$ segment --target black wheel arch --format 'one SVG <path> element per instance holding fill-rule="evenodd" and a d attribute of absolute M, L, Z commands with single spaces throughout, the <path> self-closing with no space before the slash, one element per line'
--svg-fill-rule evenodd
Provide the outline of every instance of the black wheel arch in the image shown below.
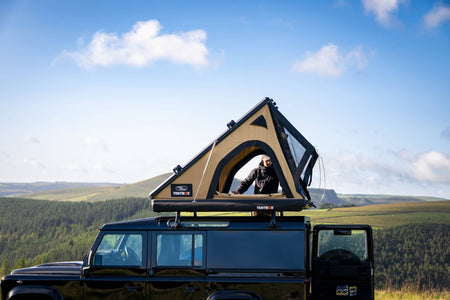
<path fill-rule="evenodd" d="M 59 291 L 53 288 L 46 286 L 31 285 L 29 286 L 18 286 L 12 289 L 8 294 L 6 300 L 23 300 L 27 299 L 48 300 L 63 300 L 63 298 L 59 292 Z"/>
<path fill-rule="evenodd" d="M 217 291 L 211 294 L 207 297 L 207 300 L 262 300 L 262 297 L 255 293 L 250 291 L 234 290 L 224 290 L 220 291 Z"/>

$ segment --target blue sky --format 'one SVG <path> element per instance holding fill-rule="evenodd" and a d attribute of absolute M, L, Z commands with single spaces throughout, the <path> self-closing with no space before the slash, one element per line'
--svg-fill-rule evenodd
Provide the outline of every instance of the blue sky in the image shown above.
<path fill-rule="evenodd" d="M 273 98 L 284 115 L 318 150 L 324 162 L 327 188 L 333 188 L 339 193 L 372 193 L 450 197 L 450 2 L 409 0 L 316 1 L 42 1 L 0 1 L 0 182 L 67 181 L 84 181 L 133 183 L 170 171 L 178 164 L 184 165 L 224 130 L 231 119 L 237 120 L 264 97 Z M 316 176 L 312 186 L 318 187 L 319 181 Z"/>

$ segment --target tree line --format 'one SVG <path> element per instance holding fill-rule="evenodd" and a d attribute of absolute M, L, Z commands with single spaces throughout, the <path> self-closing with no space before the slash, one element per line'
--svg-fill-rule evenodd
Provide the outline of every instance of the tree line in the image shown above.
<path fill-rule="evenodd" d="M 106 223 L 146 217 L 156 215 L 151 209 L 151 203 L 148 198 L 128 198 L 98 202 L 66 202 L 10 198 L 0 198 L 0 260 L 2 264 L 0 275 L 3 275 L 12 269 L 20 267 L 29 266 L 52 261 L 82 260 L 84 256 L 88 251 L 100 227 Z"/>
<path fill-rule="evenodd" d="M 411 224 L 391 228 L 374 230 L 375 277 L 376 288 L 388 288 L 399 289 L 404 287 L 419 290 L 435 289 L 440 290 L 450 290 L 450 226 L 446 224 Z"/>
<path fill-rule="evenodd" d="M 8 273 L 13 269 L 54 261 L 82 260 L 90 248 L 100 227 L 106 223 L 158 215 L 151 210 L 151 201 L 147 198 L 128 198 L 98 202 L 67 202 L 36 200 L 13 198 L 0 198 L 0 277 Z M 450 225 L 436 224 L 412 224 L 382 229 L 374 229 L 375 271 L 375 284 L 377 289 L 411 287 L 420 289 L 450 289 L 450 237 Z"/>

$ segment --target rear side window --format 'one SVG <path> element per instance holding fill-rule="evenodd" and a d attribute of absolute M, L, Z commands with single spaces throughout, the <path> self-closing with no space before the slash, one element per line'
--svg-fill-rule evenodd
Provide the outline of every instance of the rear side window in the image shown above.
<path fill-rule="evenodd" d="M 207 267 L 217 269 L 245 269 L 296 270 L 304 270 L 304 254 L 305 237 L 303 231 L 209 231 L 207 245 Z"/>
<path fill-rule="evenodd" d="M 158 234 L 156 240 L 156 262 L 157 266 L 172 267 L 202 267 L 203 263 L 203 252 L 204 238 L 202 234 Z"/>

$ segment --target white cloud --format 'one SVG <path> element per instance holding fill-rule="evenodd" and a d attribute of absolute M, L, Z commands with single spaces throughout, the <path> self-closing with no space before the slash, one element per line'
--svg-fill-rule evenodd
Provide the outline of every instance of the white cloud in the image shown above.
<path fill-rule="evenodd" d="M 41 141 L 36 138 L 28 135 L 26 135 L 25 134 L 24 139 L 27 141 L 31 143 L 35 143 L 39 144 L 40 142 Z"/>
<path fill-rule="evenodd" d="M 24 163 L 32 167 L 42 171 L 44 172 L 47 171 L 47 167 L 41 162 L 35 159 L 31 159 L 27 158 L 25 160 L 24 158 Z"/>
<path fill-rule="evenodd" d="M 80 67 L 87 68 L 98 66 L 126 65 L 142 67 L 159 60 L 166 60 L 178 64 L 186 64 L 198 67 L 204 67 L 209 65 L 208 56 L 208 50 L 205 44 L 207 36 L 205 31 L 201 30 L 195 30 L 173 34 L 160 34 L 162 27 L 157 20 L 148 20 L 150 21 L 137 22 L 130 31 L 119 36 L 117 33 L 112 33 L 96 32 L 88 45 L 75 52 L 64 51 L 61 56 L 73 58 Z"/>
<path fill-rule="evenodd" d="M 450 22 L 450 6 L 448 5 L 444 5 L 441 3 L 437 3 L 439 4 L 435 4 L 433 8 L 424 16 L 424 23 L 426 27 L 430 28 L 434 28 L 445 22 Z"/>
<path fill-rule="evenodd" d="M 96 171 L 101 172 L 111 173 L 115 173 L 117 171 L 108 168 L 104 166 L 104 165 L 100 163 L 97 163 L 93 165 L 93 169 Z"/>
<path fill-rule="evenodd" d="M 80 166 L 79 164 L 73 163 L 72 164 L 68 164 L 66 168 L 70 171 L 73 172 L 82 172 L 86 173 L 87 171 Z"/>
<path fill-rule="evenodd" d="M 275 26 L 284 27 L 288 29 L 292 30 L 294 27 L 293 23 L 285 20 L 282 18 L 277 18 L 279 19 L 275 19 L 271 21 L 270 20 L 270 24 Z"/>
<path fill-rule="evenodd" d="M 10 158 L 9 154 L 0 149 L 0 160 L 5 161 L 5 162 L 10 160 L 8 159 Z"/>
<path fill-rule="evenodd" d="M 105 153 L 109 153 L 109 149 L 105 143 L 100 139 L 96 137 L 85 137 L 84 142 L 88 146 L 101 151 Z"/>
<path fill-rule="evenodd" d="M 394 20 L 393 13 L 397 11 L 400 4 L 403 0 L 362 0 L 362 2 L 365 12 L 370 14 L 374 14 L 377 20 L 381 25 L 386 26 L 390 26 Z"/>
<path fill-rule="evenodd" d="M 360 70 L 366 67 L 368 63 L 367 57 L 360 46 L 350 51 L 346 54 L 341 54 L 338 47 L 332 43 L 328 44 L 329 45 L 324 46 L 317 52 L 307 52 L 303 60 L 294 62 L 292 66 L 292 70 L 297 72 L 318 74 L 323 76 L 336 77 L 341 76 L 344 71 L 350 67 Z"/>
<path fill-rule="evenodd" d="M 437 183 L 450 184 L 450 155 L 446 155 L 442 153 L 435 151 L 432 151 L 419 155 L 415 160 L 412 165 L 413 169 L 413 177 L 419 181 L 423 181 Z"/>
<path fill-rule="evenodd" d="M 419 154 L 414 154 L 407 150 L 381 152 L 376 154 L 367 154 L 348 152 L 324 156 L 327 178 L 327 183 L 330 188 L 334 188 L 341 192 L 350 193 L 365 193 L 411 195 L 433 195 L 439 197 L 450 198 L 450 155 L 436 151 L 431 151 Z M 313 184 L 318 183 L 315 177 Z"/>

